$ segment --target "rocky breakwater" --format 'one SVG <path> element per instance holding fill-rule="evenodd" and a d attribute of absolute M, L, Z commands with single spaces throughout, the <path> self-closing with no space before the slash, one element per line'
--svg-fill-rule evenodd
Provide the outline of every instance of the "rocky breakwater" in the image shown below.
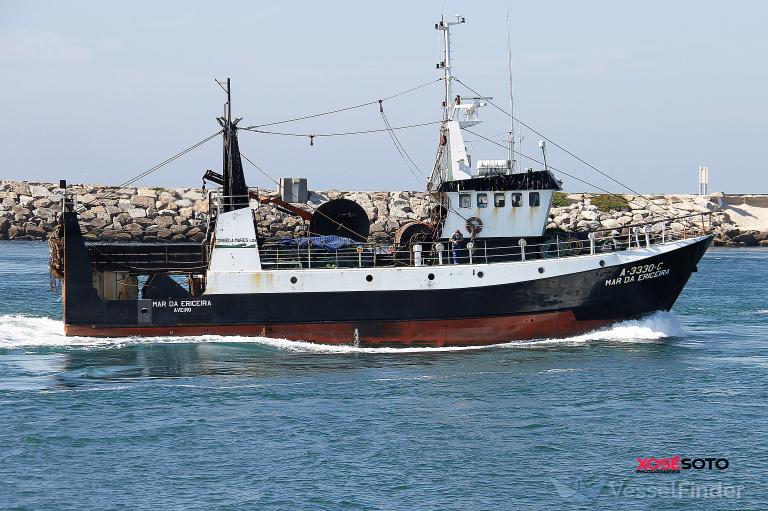
<path fill-rule="evenodd" d="M 556 228 L 571 232 L 607 229 L 621 231 L 625 226 L 651 223 L 652 232 L 661 232 L 663 221 L 671 218 L 676 220 L 667 223 L 667 229 L 679 233 L 689 230 L 702 229 L 714 235 L 713 245 L 718 246 L 768 246 L 768 224 L 764 227 L 753 223 L 745 222 L 743 217 L 734 213 L 740 209 L 733 207 L 746 196 L 734 195 L 727 196 L 719 193 L 706 196 L 669 194 L 663 195 L 640 195 L 570 194 L 558 193 L 555 197 L 548 228 Z M 768 221 L 768 196 L 748 196 L 766 198 L 762 211 Z M 751 213 L 759 214 L 759 207 L 755 206 Z M 759 202 L 753 199 L 751 203 Z"/>
<path fill-rule="evenodd" d="M 80 227 L 86 239 L 108 241 L 199 241 L 205 238 L 209 217 L 209 202 L 204 190 L 195 188 L 123 188 L 77 184 L 69 186 L 69 191 L 76 195 L 80 212 Z M 15 181 L 0 181 L 0 239 L 44 240 L 55 231 L 61 209 L 62 191 L 57 184 Z M 305 208 L 311 210 L 329 200 L 343 197 L 355 201 L 364 208 L 371 222 L 370 233 L 375 238 L 391 238 L 399 227 L 407 221 L 426 219 L 431 199 L 424 193 L 402 191 L 396 192 L 344 192 L 332 190 L 324 192 L 311 192 Z M 260 204 L 256 201 L 251 201 L 260 233 L 279 237 L 305 234 L 309 227 L 307 222 L 270 204 Z M 271 195 L 274 191 L 262 190 L 261 195 Z"/>
<path fill-rule="evenodd" d="M 661 220 L 689 216 L 667 225 L 673 231 L 683 231 L 693 226 L 701 227 L 701 213 L 712 213 L 705 219 L 707 229 L 715 235 L 714 244 L 720 246 L 768 246 L 768 196 L 713 194 L 709 196 L 681 195 L 609 195 L 578 193 L 556 193 L 547 227 L 572 232 L 602 229 L 620 230 L 629 225 L 652 222 L 656 231 L 661 229 Z M 70 185 L 81 207 L 80 224 L 86 239 L 109 241 L 199 241 L 205 238 L 209 217 L 209 203 L 204 190 L 193 188 L 123 188 L 88 185 Z M 56 184 L 15 181 L 0 181 L 0 239 L 46 239 L 56 228 L 63 194 Z M 425 220 L 434 202 L 426 192 L 345 192 L 332 190 L 323 192 L 311 192 L 306 208 L 310 210 L 331 199 L 346 198 L 361 204 L 369 217 L 371 236 L 375 239 L 392 239 L 396 230 L 406 222 Z M 251 202 L 261 234 L 281 237 L 306 234 L 308 228 L 307 222 L 270 204 Z M 273 193 L 264 189 L 263 196 Z"/>
<path fill-rule="evenodd" d="M 120 188 L 86 185 L 72 185 L 69 190 L 76 195 L 78 204 L 83 209 L 80 215 L 80 225 L 85 238 L 114 241 L 145 240 L 168 240 L 173 241 L 202 240 L 204 236 L 205 222 L 208 211 L 208 201 L 199 189 Z M 0 186 L 0 239 L 45 239 L 56 229 L 58 216 L 61 210 L 62 190 L 52 183 L 38 183 L 11 181 L 1 181 Z"/>

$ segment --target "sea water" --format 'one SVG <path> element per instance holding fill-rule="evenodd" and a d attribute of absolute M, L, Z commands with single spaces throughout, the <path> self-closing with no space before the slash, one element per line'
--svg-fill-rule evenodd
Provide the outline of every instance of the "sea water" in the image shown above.
<path fill-rule="evenodd" d="M 272 339 L 203 337 L 104 339 L 63 337 L 59 295 L 50 291 L 46 244 L 0 241 L 0 509 L 322 509 L 327 510 L 388 509 L 768 509 L 766 426 L 768 406 L 768 250 L 710 249 L 671 313 L 661 313 L 577 337 L 508 343 L 482 349 L 368 349 L 320 346 Z M 637 473 L 638 459 L 673 457 L 727 460 L 727 469 L 690 468 L 673 473 Z"/>

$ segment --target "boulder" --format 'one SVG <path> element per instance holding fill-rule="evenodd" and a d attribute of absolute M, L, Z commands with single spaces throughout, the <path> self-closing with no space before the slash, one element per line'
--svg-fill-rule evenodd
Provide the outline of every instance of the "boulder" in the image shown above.
<path fill-rule="evenodd" d="M 121 212 L 114 217 L 113 218 L 113 222 L 119 222 L 122 224 L 131 223 L 132 219 L 131 215 L 126 212 Z"/>
<path fill-rule="evenodd" d="M 207 200 L 203 200 L 195 203 L 193 207 L 198 213 L 202 213 L 207 214 L 209 211 L 209 204 Z"/>
<path fill-rule="evenodd" d="M 162 228 L 168 228 L 174 224 L 174 217 L 167 215 L 160 215 L 155 218 L 154 221 L 155 224 Z"/>
<path fill-rule="evenodd" d="M 24 227 L 25 234 L 35 239 L 44 239 L 48 236 L 45 230 L 39 226 L 32 223 L 26 223 Z"/>
<path fill-rule="evenodd" d="M 383 232 L 385 231 L 385 226 L 380 223 L 376 222 L 370 225 L 370 233 Z"/>
<path fill-rule="evenodd" d="M 31 193 L 29 186 L 25 183 L 21 182 L 17 182 L 12 188 L 13 192 L 19 195 L 30 195 Z"/>
<path fill-rule="evenodd" d="M 32 202 L 32 206 L 36 208 L 45 207 L 50 207 L 53 203 L 53 201 L 46 197 L 45 198 L 41 198 L 37 199 Z"/>
<path fill-rule="evenodd" d="M 610 218 L 606 218 L 608 219 L 601 220 L 600 224 L 601 224 L 602 228 L 607 229 L 616 229 L 622 227 L 622 224 L 616 219 Z"/>
<path fill-rule="evenodd" d="M 746 234 L 741 234 L 732 238 L 732 241 L 736 243 L 742 243 L 746 246 L 759 246 L 759 241 L 755 239 L 754 234 L 750 233 L 744 233 Z"/>
<path fill-rule="evenodd" d="M 137 217 L 139 218 L 134 218 L 134 223 L 137 224 L 141 226 L 146 230 L 146 228 L 155 224 L 155 220 L 147 217 Z"/>
<path fill-rule="evenodd" d="M 0 220 L 0 240 L 3 239 L 7 239 L 8 234 L 8 230 L 11 224 L 10 220 L 6 219 L 7 218 L 3 218 L 1 219 Z"/>
<path fill-rule="evenodd" d="M 55 219 L 58 212 L 55 210 L 50 208 L 40 207 L 33 212 L 35 216 L 41 219 L 47 220 L 51 220 Z"/>
<path fill-rule="evenodd" d="M 155 208 L 155 201 L 154 196 L 144 196 L 138 195 L 131 198 L 131 203 L 136 206 L 142 208 Z"/>
<path fill-rule="evenodd" d="M 177 207 L 178 208 L 186 208 L 191 207 L 193 206 L 193 202 L 191 200 L 187 199 L 179 199 L 174 202 L 174 203 Z"/>
<path fill-rule="evenodd" d="M 77 198 L 80 203 L 84 204 L 93 203 L 97 201 L 96 196 L 90 193 L 86 193 L 81 195 L 80 196 L 79 194 Z"/>
<path fill-rule="evenodd" d="M 51 195 L 50 190 L 46 186 L 38 185 L 29 185 L 30 194 L 36 197 L 47 197 Z"/>
<path fill-rule="evenodd" d="M 17 239 L 19 236 L 24 235 L 23 229 L 20 226 L 16 225 L 12 225 L 8 228 L 7 233 L 7 239 Z"/>
<path fill-rule="evenodd" d="M 685 230 L 685 226 L 681 223 L 677 222 L 670 223 L 670 227 L 674 233 L 679 233 Z"/>
<path fill-rule="evenodd" d="M 154 190 L 150 188 L 139 188 L 136 193 L 138 197 L 153 198 L 157 196 L 157 192 Z"/>
<path fill-rule="evenodd" d="M 204 194 L 194 189 L 191 189 L 181 194 L 182 198 L 188 199 L 194 201 L 196 201 L 201 200 L 205 198 Z"/>

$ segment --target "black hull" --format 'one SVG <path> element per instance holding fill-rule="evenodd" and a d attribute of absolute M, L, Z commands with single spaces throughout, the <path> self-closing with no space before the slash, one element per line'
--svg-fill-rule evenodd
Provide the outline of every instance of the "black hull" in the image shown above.
<path fill-rule="evenodd" d="M 79 230 L 67 229 L 71 235 L 65 244 L 65 327 L 68 335 L 120 336 L 131 335 L 193 335 L 197 334 L 262 335 L 321 342 L 368 345 L 466 345 L 489 344 L 518 339 L 571 335 L 604 325 L 672 307 L 712 239 L 707 237 L 677 249 L 641 260 L 643 265 L 661 265 L 665 272 L 652 277 L 628 281 L 620 273 L 633 265 L 622 265 L 516 283 L 467 289 L 432 289 L 426 290 L 210 295 L 140 300 L 101 300 L 91 284 L 91 271 Z"/>

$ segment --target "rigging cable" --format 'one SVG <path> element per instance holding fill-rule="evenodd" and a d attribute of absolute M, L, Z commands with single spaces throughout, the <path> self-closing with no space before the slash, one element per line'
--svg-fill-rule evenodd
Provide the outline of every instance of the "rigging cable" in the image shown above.
<path fill-rule="evenodd" d="M 317 209 L 312 211 L 313 214 L 319 214 L 337 225 L 341 228 L 351 233 L 360 238 L 367 238 L 366 236 L 362 236 L 362 234 L 355 231 L 346 226 Z M 279 190 L 280 185 L 278 181 L 257 165 L 245 155 L 240 151 L 241 158 L 242 157 L 270 180 L 277 185 Z M 307 231 L 311 234 L 316 234 L 309 231 Z"/>
<path fill-rule="evenodd" d="M 553 170 L 594 188 L 614 197 L 621 197 L 621 196 L 611 192 L 591 183 L 552 166 L 548 164 L 547 168 Z M 502 144 L 471 130 L 464 128 L 464 130 L 489 142 L 508 149 L 508 147 Z M 543 162 L 522 153 L 515 151 L 515 154 L 522 156 L 538 164 L 543 165 Z"/>
<path fill-rule="evenodd" d="M 381 129 L 372 129 L 347 132 L 325 133 L 302 133 L 282 132 L 262 130 L 255 128 L 247 127 L 238 129 L 263 134 L 298 137 L 314 138 L 344 136 L 377 133 L 393 130 L 400 130 L 439 124 L 440 124 L 444 121 L 432 121 L 430 122 L 418 123 L 409 125 L 385 128 Z"/>
<path fill-rule="evenodd" d="M 247 161 L 262 174 L 265 176 L 271 181 L 276 184 L 279 189 L 280 185 L 279 182 L 275 180 L 272 176 L 262 169 L 246 156 L 244 153 L 240 152 L 240 155 Z"/>
<path fill-rule="evenodd" d="M 423 178 L 423 173 L 417 164 L 413 160 L 397 137 L 384 112 L 382 104 L 380 100 L 380 113 L 385 124 L 388 129 L 387 132 L 394 144 L 396 149 L 407 166 L 409 171 L 418 182 L 420 180 L 419 176 L 412 170 L 415 169 Z"/>
<path fill-rule="evenodd" d="M 551 164 L 546 167 L 587 185 L 606 193 L 607 194 L 617 198 L 623 198 L 622 196 L 609 191 L 570 174 L 552 166 Z M 465 128 L 464 129 L 468 132 L 501 147 L 508 147 L 491 139 Z M 515 150 L 515 154 L 529 159 L 538 164 L 543 165 L 543 162 Z M 672 215 L 665 218 L 668 220 L 678 218 L 684 218 L 671 213 L 668 209 L 667 212 Z M 642 198 L 650 204 L 652 204 L 648 199 Z"/>
<path fill-rule="evenodd" d="M 380 100 L 375 100 L 351 106 L 314 114 L 268 123 L 250 126 L 240 129 L 248 129 L 264 127 L 277 125 L 304 120 L 338 113 L 364 107 L 374 105 L 383 101 L 389 100 L 415 91 L 442 80 L 442 77 L 417 86 L 394 94 L 386 97 Z"/>
<path fill-rule="evenodd" d="M 176 154 L 157 164 L 116 187 L 118 189 L 126 187 L 145 177 L 193 150 L 211 140 L 221 134 L 221 129 L 215 133 L 198 142 Z M 113 195 L 117 193 L 113 191 L 102 194 L 90 201 L 79 206 L 78 213 L 82 213 L 91 204 L 99 200 L 114 198 Z"/>
<path fill-rule="evenodd" d="M 486 101 L 501 112 L 550 143 L 578 161 L 589 167 L 603 176 L 638 196 L 648 204 L 653 204 L 650 199 L 645 198 L 644 195 L 599 169 L 595 166 L 580 157 L 532 127 L 514 116 L 496 104 L 491 100 Z M 455 80 L 470 91 L 479 96 L 478 92 L 454 76 Z M 666 206 L 656 205 L 668 213 L 672 213 Z M 537 160 L 530 158 L 533 161 L 540 164 Z M 527 158 L 526 155 L 520 155 Z"/>

